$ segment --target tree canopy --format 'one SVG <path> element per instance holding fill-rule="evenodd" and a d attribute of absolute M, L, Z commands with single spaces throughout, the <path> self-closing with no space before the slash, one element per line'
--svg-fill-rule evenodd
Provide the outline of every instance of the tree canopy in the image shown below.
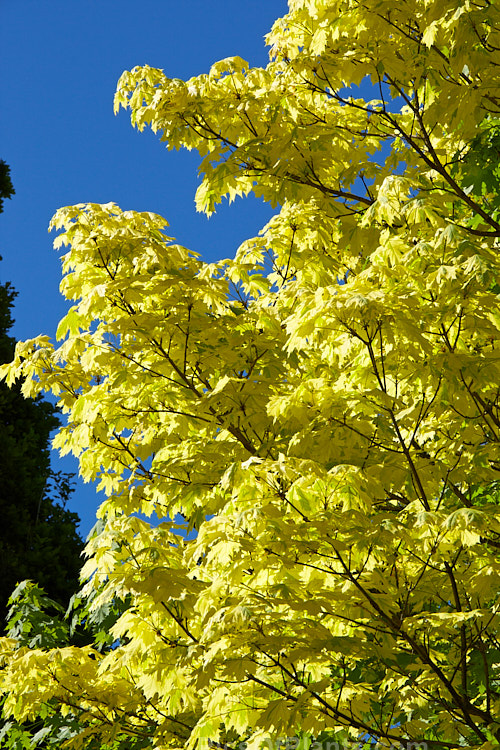
<path fill-rule="evenodd" d="M 384 747 L 495 748 L 500 740 L 498 592 L 500 424 L 499 289 L 500 10 L 495 2 L 464 0 L 289 0 L 289 11 L 269 32 L 270 63 L 261 70 L 236 57 L 217 62 L 208 73 L 183 82 L 145 65 L 121 75 L 115 106 L 129 108 L 134 126 L 153 128 L 169 148 L 196 148 L 202 157 L 196 206 L 209 215 L 220 201 L 254 193 L 278 209 L 266 228 L 237 248 L 234 257 L 209 265 L 167 236 L 165 218 L 113 205 L 84 204 L 60 209 L 51 223 L 64 247 L 62 292 L 74 305 L 59 326 L 57 346 L 44 337 L 17 344 L 13 363 L 1 369 L 9 384 L 22 377 L 25 396 L 52 390 L 68 419 L 56 438 L 59 449 L 79 456 L 81 475 L 102 488 L 101 524 L 88 543 L 81 595 L 89 620 L 114 611 L 110 642 L 79 647 L 28 644 L 13 631 L 2 641 L 5 712 L 17 721 L 45 721 L 45 739 L 72 748 L 168 748 L 277 746 L 288 737 L 302 743 L 348 742 Z M 160 525 L 137 516 L 158 515 Z"/>

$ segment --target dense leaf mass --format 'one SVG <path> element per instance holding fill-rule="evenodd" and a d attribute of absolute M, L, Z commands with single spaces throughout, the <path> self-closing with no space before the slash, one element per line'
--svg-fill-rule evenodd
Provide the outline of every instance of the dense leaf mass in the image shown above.
<path fill-rule="evenodd" d="M 45 717 L 49 730 L 54 716 L 67 716 L 66 747 L 191 748 L 245 741 L 251 749 L 284 737 L 334 741 L 379 742 L 380 747 L 424 741 L 429 748 L 496 748 L 500 739 L 499 660 L 500 432 L 499 277 L 500 9 L 489 0 L 289 0 L 289 13 L 272 27 L 268 68 L 252 69 L 238 57 L 217 62 L 208 73 L 184 82 L 146 66 L 122 74 L 115 105 L 129 108 L 136 127 L 150 126 L 170 148 L 196 148 L 202 157 L 197 207 L 210 214 L 218 202 L 253 192 L 280 209 L 258 236 L 243 243 L 232 258 L 209 265 L 166 236 L 164 218 L 107 205 L 83 204 L 58 210 L 52 224 L 64 246 L 62 292 L 75 304 L 59 326 L 57 348 L 45 336 L 17 345 L 14 362 L 1 370 L 10 384 L 22 376 L 27 397 L 51 389 L 69 418 L 56 439 L 61 450 L 79 455 L 81 475 L 102 487 L 101 524 L 88 544 L 82 597 L 93 617 L 124 602 L 110 630 L 114 643 L 101 647 L 30 648 L 13 635 L 3 641 L 6 711 L 19 721 Z M 174 519 L 179 513 L 196 533 L 183 540 Z M 138 511 L 160 517 L 159 526 L 137 517 Z"/>

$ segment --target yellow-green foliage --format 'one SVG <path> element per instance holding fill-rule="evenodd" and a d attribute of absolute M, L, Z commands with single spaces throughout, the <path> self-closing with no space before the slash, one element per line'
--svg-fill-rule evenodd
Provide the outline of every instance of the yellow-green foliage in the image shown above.
<path fill-rule="evenodd" d="M 496 0 L 290 0 L 289 13 L 269 33 L 270 61 L 266 69 L 252 69 L 238 57 L 216 63 L 208 74 L 183 82 L 147 66 L 122 74 L 115 98 L 139 129 L 150 126 L 170 148 L 195 148 L 203 158 L 196 206 L 209 214 L 221 199 L 255 193 L 280 210 L 258 236 L 245 242 L 231 259 L 209 265 L 165 236 L 166 221 L 154 214 L 120 210 L 116 205 L 80 205 L 59 210 L 51 222 L 64 246 L 62 293 L 75 304 L 59 326 L 57 348 L 44 337 L 17 345 L 15 362 L 1 370 L 9 383 L 23 376 L 26 396 L 51 389 L 68 417 L 55 445 L 79 456 L 81 475 L 103 488 L 102 530 L 89 541 L 83 579 L 90 612 L 118 600 L 131 602 L 112 629 L 116 647 L 100 652 L 90 647 L 36 650 L 3 640 L 5 711 L 20 721 L 57 713 L 71 716 L 75 729 L 66 747 L 205 748 L 208 743 L 248 741 L 249 749 L 280 737 L 376 738 L 384 748 L 401 740 L 426 741 L 429 748 L 497 748 L 500 736 L 499 549 L 500 408 L 499 299 L 500 8 Z M 180 513 L 196 533 L 187 541 L 176 534 L 175 516 Z M 165 519 L 157 527 L 133 515 L 139 511 Z"/>

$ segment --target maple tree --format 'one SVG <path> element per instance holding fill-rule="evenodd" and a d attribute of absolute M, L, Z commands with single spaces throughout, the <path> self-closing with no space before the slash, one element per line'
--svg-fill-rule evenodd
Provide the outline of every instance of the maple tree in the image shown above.
<path fill-rule="evenodd" d="M 108 613 L 112 621 L 107 642 L 35 648 L 14 629 L 2 642 L 5 713 L 18 722 L 41 720 L 51 741 L 76 748 L 239 746 L 257 748 L 289 736 L 302 743 L 347 742 L 385 747 L 494 748 L 500 740 L 498 580 L 500 431 L 498 330 L 500 206 L 498 186 L 500 9 L 488 0 L 416 0 L 396 3 L 382 0 L 289 0 L 289 12 L 269 33 L 270 61 L 266 69 L 251 68 L 238 57 L 217 62 L 208 73 L 183 82 L 145 65 L 121 75 L 115 106 L 130 108 L 133 125 L 152 128 L 170 148 L 197 148 L 202 158 L 197 207 L 209 214 L 220 200 L 253 193 L 280 209 L 259 235 L 243 243 L 233 258 L 208 264 L 166 236 L 166 220 L 147 212 L 122 211 L 115 205 L 83 204 L 58 210 L 52 222 L 64 246 L 62 292 L 75 303 L 59 327 L 57 348 L 45 336 L 16 345 L 15 361 L 1 370 L 9 383 L 23 376 L 26 396 L 51 389 L 69 419 L 55 440 L 59 449 L 79 455 L 81 475 L 103 489 L 102 523 L 88 543 L 82 578 L 83 624 Z M 162 518 L 159 526 L 136 516 L 138 512 Z"/>

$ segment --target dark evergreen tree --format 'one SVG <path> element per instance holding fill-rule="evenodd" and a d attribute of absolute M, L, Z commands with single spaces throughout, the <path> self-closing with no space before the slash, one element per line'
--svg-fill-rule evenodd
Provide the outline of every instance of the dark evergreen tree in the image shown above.
<path fill-rule="evenodd" d="M 3 202 L 5 198 L 9 198 L 15 193 L 11 179 L 10 174 L 10 167 L 2 160 L 0 160 L 0 214 L 3 210 Z"/>
<path fill-rule="evenodd" d="M 78 516 L 65 507 L 72 490 L 71 475 L 52 471 L 50 463 L 50 434 L 60 424 L 56 408 L 43 398 L 25 399 L 21 393 L 21 383 L 11 390 L 1 382 L 0 392 L 0 624 L 3 629 L 9 596 L 19 581 L 29 578 L 41 585 L 50 597 L 65 606 L 77 588 L 83 542 L 77 532 Z M 16 341 L 8 334 L 13 323 L 12 308 L 16 293 L 9 282 L 0 285 L 0 363 L 11 361 Z M 2 208 L 2 200 L 14 194 L 8 166 L 0 160 L 0 212 Z"/>

